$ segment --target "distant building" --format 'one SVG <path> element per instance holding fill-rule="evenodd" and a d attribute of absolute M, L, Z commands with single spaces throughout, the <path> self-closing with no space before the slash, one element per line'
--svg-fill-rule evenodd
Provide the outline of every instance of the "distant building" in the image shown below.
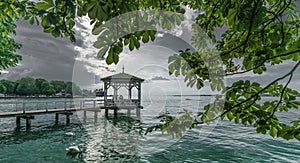
<path fill-rule="evenodd" d="M 65 90 L 62 90 L 58 93 L 54 95 L 60 97 L 65 97 L 66 95 Z"/>

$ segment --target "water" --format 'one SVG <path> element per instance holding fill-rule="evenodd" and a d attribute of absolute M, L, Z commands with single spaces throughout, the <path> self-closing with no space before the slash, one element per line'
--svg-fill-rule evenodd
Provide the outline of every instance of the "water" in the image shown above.
<path fill-rule="evenodd" d="M 151 98 L 144 97 L 143 104 L 145 108 L 141 111 L 142 116 L 140 120 L 134 116 L 130 117 L 122 116 L 115 118 L 111 116 L 107 120 L 102 113 L 98 117 L 98 122 L 94 122 L 93 113 L 88 113 L 87 123 L 82 125 L 81 121 L 83 116 L 82 112 L 78 112 L 72 116 L 71 125 L 65 126 L 65 116 L 60 116 L 60 125 L 55 125 L 54 118 L 54 114 L 36 116 L 32 123 L 32 130 L 27 132 L 23 126 L 20 131 L 15 130 L 15 118 L 0 118 L 0 162 L 111 162 L 214 162 L 263 162 L 267 161 L 276 162 L 297 162 L 300 158 L 300 144 L 297 140 L 288 141 L 277 138 L 275 139 L 267 135 L 256 134 L 254 127 L 236 124 L 226 121 L 220 121 L 216 124 L 199 126 L 186 132 L 183 137 L 176 139 L 160 132 L 155 132 L 145 136 L 144 133 L 146 128 L 159 121 L 153 118 L 163 111 L 167 110 L 172 114 L 177 115 L 184 108 L 194 112 L 210 101 L 212 97 L 180 96 L 163 96 L 158 94 L 151 95 Z M 67 155 L 66 148 L 72 145 L 79 145 L 83 145 L 83 153 L 82 157 Z M 1 99 L 0 101 L 19 100 L 54 100 L 52 99 Z M 7 110 L 14 109 L 13 106 L 8 106 L 1 105 L 0 110 Z M 67 132 L 73 132 L 74 136 L 66 135 Z M 296 111 L 291 114 L 295 115 Z"/>

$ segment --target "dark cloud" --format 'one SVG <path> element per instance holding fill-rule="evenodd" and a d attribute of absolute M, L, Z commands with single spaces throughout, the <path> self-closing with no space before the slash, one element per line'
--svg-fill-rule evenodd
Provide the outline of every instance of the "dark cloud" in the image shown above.
<path fill-rule="evenodd" d="M 99 74 L 95 76 L 92 70 L 87 70 L 87 66 L 109 72 L 115 72 L 115 70 L 105 64 L 91 63 L 90 61 L 82 60 L 75 60 L 79 54 L 78 50 L 75 50 L 75 47 L 81 47 L 83 52 L 84 51 L 90 52 L 88 54 L 82 57 L 88 60 L 96 60 L 94 51 L 89 51 L 89 42 L 87 45 L 85 38 L 78 34 L 76 43 L 71 43 L 68 38 L 55 38 L 48 33 L 44 33 L 42 28 L 40 26 L 30 25 L 27 21 L 21 20 L 16 24 L 18 24 L 16 40 L 24 46 L 17 52 L 23 57 L 23 59 L 18 66 L 8 69 L 9 73 L 1 76 L 1 78 L 6 78 L 12 80 L 16 80 L 23 77 L 41 77 L 50 80 L 61 80 L 70 81 L 72 80 L 83 86 L 98 82 Z M 126 64 L 126 69 L 134 69 L 139 66 L 142 67 L 146 63 L 150 65 L 159 64 L 163 65 L 167 63 L 167 56 L 161 54 L 167 53 L 152 48 L 156 46 L 151 46 L 147 49 L 147 45 L 154 45 L 168 48 L 174 52 L 178 52 L 178 50 L 193 49 L 190 42 L 184 40 L 189 40 L 191 36 L 188 29 L 182 29 L 183 34 L 178 37 L 175 35 L 163 33 L 163 37 L 157 37 L 154 43 L 145 45 L 144 52 L 150 51 L 151 55 L 145 55 L 141 57 L 132 56 L 124 57 L 129 62 Z M 284 62 L 282 65 L 278 66 L 269 67 L 267 72 L 262 76 L 256 76 L 250 73 L 246 75 L 227 79 L 229 83 L 237 80 L 244 79 L 260 82 L 265 84 L 289 71 L 295 63 L 290 61 L 288 62 Z M 291 86 L 299 90 L 300 86 L 300 70 L 296 70 Z M 78 20 L 77 28 L 79 29 L 78 33 L 83 32 L 88 32 L 89 29 L 80 23 L 81 20 Z M 154 70 L 157 70 L 152 68 L 148 73 L 152 76 L 160 73 Z M 217 35 L 221 35 L 223 29 L 220 28 L 216 33 Z M 143 51 L 135 51 L 132 53 L 143 53 Z M 144 62 L 140 61 L 144 58 Z M 131 63 L 136 63 L 133 65 L 129 64 Z"/>
<path fill-rule="evenodd" d="M 68 38 L 55 38 L 48 33 L 44 33 L 42 27 L 34 25 L 30 25 L 27 21 L 21 20 L 17 22 L 17 35 L 14 37 L 16 41 L 22 44 L 22 48 L 16 52 L 22 56 L 22 60 L 18 66 L 8 69 L 9 73 L 2 77 L 12 80 L 16 80 L 20 78 L 28 76 L 33 77 L 42 77 L 51 80 L 57 79 L 60 80 L 72 80 L 72 75 L 75 58 L 78 52 L 73 49 L 75 45 L 79 46 L 83 44 L 80 37 L 78 37 L 78 41 L 74 44 L 71 43 Z"/>

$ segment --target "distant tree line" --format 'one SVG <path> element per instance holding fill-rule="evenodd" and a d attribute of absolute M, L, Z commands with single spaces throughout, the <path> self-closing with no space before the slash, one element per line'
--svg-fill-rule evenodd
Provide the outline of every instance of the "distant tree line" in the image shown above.
<path fill-rule="evenodd" d="M 86 90 L 82 90 L 79 86 L 72 82 L 66 82 L 57 80 L 53 80 L 49 82 L 46 80 L 41 78 L 33 79 L 35 78 L 25 77 L 27 78 L 22 78 L 16 81 L 4 80 L 0 80 L 0 93 L 9 96 L 15 96 L 13 95 L 22 96 L 35 96 L 39 95 L 52 96 L 58 94 L 61 96 L 67 95 L 72 96 L 76 95 L 77 96 L 86 95 L 90 95 L 93 93 L 90 91 Z"/>

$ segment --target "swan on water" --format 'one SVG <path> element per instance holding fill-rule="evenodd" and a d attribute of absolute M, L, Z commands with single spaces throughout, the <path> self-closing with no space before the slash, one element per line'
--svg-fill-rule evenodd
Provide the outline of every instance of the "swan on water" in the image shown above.
<path fill-rule="evenodd" d="M 72 136 L 76 135 L 72 132 L 71 132 L 64 133 L 68 136 Z"/>
<path fill-rule="evenodd" d="M 71 146 L 65 149 L 69 152 L 67 153 L 73 154 L 77 154 L 82 152 L 82 145 L 77 145 L 79 146 L 75 145 L 77 146 Z"/>

